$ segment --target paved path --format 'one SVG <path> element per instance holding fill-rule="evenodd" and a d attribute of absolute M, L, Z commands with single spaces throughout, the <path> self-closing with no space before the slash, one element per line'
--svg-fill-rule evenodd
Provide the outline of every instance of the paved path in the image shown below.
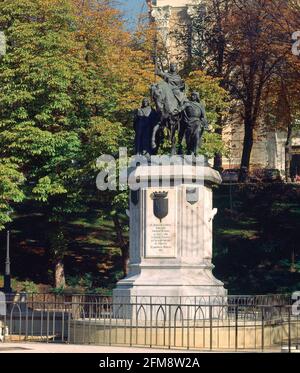
<path fill-rule="evenodd" d="M 161 349 L 139 348 L 101 346 L 71 345 L 66 344 L 38 343 L 0 343 L 0 353 L 66 353 L 143 353 L 141 354 L 150 353 L 186 353 L 189 351 L 183 350 L 175 350 Z"/>
<path fill-rule="evenodd" d="M 178 349 L 174 350 L 164 349 L 156 349 L 133 347 L 124 347 L 102 346 L 76 345 L 53 343 L 38 343 L 30 342 L 26 343 L 18 342 L 13 343 L 0 343 L 0 354 L 3 353 L 97 353 L 101 354 L 118 353 L 137 353 L 146 354 L 151 353 L 155 354 L 162 353 L 164 354 L 169 353 L 215 353 L 220 352 L 224 353 L 235 352 L 228 350 L 211 351 L 205 350 L 200 351 L 192 350 L 182 350 Z M 260 350 L 239 350 L 238 353 L 260 353 Z M 280 349 L 269 349 L 264 352 L 280 352 Z M 293 349 L 292 352 L 300 352 Z"/>

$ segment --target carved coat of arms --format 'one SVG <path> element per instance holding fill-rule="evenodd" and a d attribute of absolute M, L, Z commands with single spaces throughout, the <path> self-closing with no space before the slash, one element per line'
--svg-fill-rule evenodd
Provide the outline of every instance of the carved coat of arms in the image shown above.
<path fill-rule="evenodd" d="M 193 205 L 197 203 L 198 203 L 199 199 L 199 188 L 195 188 L 191 187 L 186 189 L 186 199 L 189 204 Z"/>
<path fill-rule="evenodd" d="M 168 192 L 155 192 L 151 194 L 151 198 L 153 201 L 153 212 L 156 218 L 157 217 L 162 223 L 162 221 L 168 214 L 169 201 L 168 198 Z"/>

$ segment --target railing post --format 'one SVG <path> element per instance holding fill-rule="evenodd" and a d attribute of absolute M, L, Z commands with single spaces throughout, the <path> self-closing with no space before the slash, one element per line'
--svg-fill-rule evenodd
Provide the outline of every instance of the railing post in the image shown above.
<path fill-rule="evenodd" d="M 290 354 L 291 352 L 291 342 L 292 344 L 291 337 L 291 311 L 290 313 L 291 309 L 289 305 L 287 308 L 288 308 L 288 350 Z"/>
<path fill-rule="evenodd" d="M 210 329 L 210 350 L 214 349 L 213 348 L 213 332 L 212 317 L 212 307 L 213 307 L 210 303 L 209 308 L 209 313 Z"/>
<path fill-rule="evenodd" d="M 70 307 L 70 308 L 67 313 L 67 342 L 69 345 L 71 342 L 71 312 L 70 312 L 72 307 L 72 303 Z M 74 322 L 73 324 L 73 334 L 74 332 Z M 75 344 L 75 341 L 73 341 L 73 344 Z"/>
<path fill-rule="evenodd" d="M 236 304 L 235 307 L 235 349 L 237 352 L 238 348 L 238 304 Z"/>
<path fill-rule="evenodd" d="M 264 306 L 261 306 L 261 311 L 262 315 L 261 320 L 261 331 L 262 329 L 261 343 L 262 351 L 264 351 L 264 334 L 265 318 L 265 311 Z"/>
<path fill-rule="evenodd" d="M 171 318 L 171 304 L 170 306 L 171 302 L 168 306 L 169 310 L 168 314 L 169 320 L 168 322 L 169 326 L 168 341 L 168 348 L 171 349 L 171 326 L 172 328 L 171 321 L 172 321 Z M 165 299 L 165 303 L 166 305 L 166 301 Z M 175 332 L 176 334 L 176 329 Z"/>
<path fill-rule="evenodd" d="M 152 331 L 153 315 L 153 310 L 152 299 L 152 295 L 150 298 L 150 326 L 149 324 L 150 328 L 150 348 L 152 348 Z"/>

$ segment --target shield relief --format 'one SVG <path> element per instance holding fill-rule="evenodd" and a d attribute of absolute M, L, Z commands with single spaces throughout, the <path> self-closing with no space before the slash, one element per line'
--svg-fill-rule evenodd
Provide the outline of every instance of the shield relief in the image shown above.
<path fill-rule="evenodd" d="M 193 187 L 190 187 L 186 188 L 186 199 L 189 204 L 194 205 L 199 202 L 199 188 Z"/>
<path fill-rule="evenodd" d="M 150 197 L 153 201 L 153 210 L 154 216 L 160 220 L 160 223 L 167 216 L 169 212 L 168 209 L 169 207 L 168 192 L 153 192 Z"/>
<path fill-rule="evenodd" d="M 139 190 L 137 191 L 131 191 L 131 202 L 136 206 L 138 205 L 139 201 L 140 192 Z"/>

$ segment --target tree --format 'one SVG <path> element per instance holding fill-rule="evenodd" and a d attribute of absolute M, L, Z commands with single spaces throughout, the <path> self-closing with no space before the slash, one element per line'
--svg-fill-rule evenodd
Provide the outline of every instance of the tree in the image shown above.
<path fill-rule="evenodd" d="M 291 0 L 282 3 L 280 10 L 280 16 L 277 20 L 281 29 L 286 32 L 280 40 L 279 50 L 282 50 L 284 57 L 275 69 L 264 90 L 263 102 L 265 103 L 264 108 L 264 116 L 267 129 L 285 131 L 287 135 L 285 146 L 285 174 L 287 183 L 291 178 L 291 156 L 293 133 L 300 128 L 299 124 L 300 104 L 300 85 L 299 81 L 300 75 L 300 61 L 298 56 L 294 55 L 294 48 L 291 48 L 290 41 L 287 35 L 293 35 L 294 31 L 299 28 L 299 19 L 300 13 L 299 2 Z M 290 53 L 283 53 L 290 50 Z"/>
<path fill-rule="evenodd" d="M 124 29 L 123 22 L 118 11 L 112 7 L 109 1 L 75 1 L 79 26 L 78 39 L 83 42 L 85 50 L 85 68 L 90 77 L 91 91 L 89 102 L 92 108 L 90 126 L 84 131 L 85 139 L 86 171 L 89 176 L 90 184 L 86 186 L 86 190 L 90 192 L 88 198 L 95 195 L 95 180 L 97 169 L 95 160 L 102 154 L 113 155 L 118 160 L 119 147 L 127 147 L 130 156 L 133 151 L 133 110 L 140 106 L 142 98 L 149 95 L 149 87 L 154 78 L 154 67 L 152 58 L 153 48 L 153 31 L 149 23 L 141 22 L 135 33 L 131 34 Z M 125 214 L 128 197 L 127 192 L 113 191 L 105 191 L 97 194 L 98 199 L 102 201 L 104 205 L 109 206 L 109 211 L 104 211 L 113 220 L 116 235 L 123 261 L 123 270 L 125 277 L 128 271 L 129 243 L 125 236 L 128 225 L 128 220 Z"/>
<path fill-rule="evenodd" d="M 209 75 L 218 79 L 221 87 L 226 90 L 229 88 L 227 83 L 230 72 L 231 66 L 226 63 L 226 57 L 228 41 L 227 38 L 226 25 L 228 21 L 233 0 L 205 0 L 198 6 L 190 28 L 184 39 L 190 39 L 191 48 L 190 69 L 200 69 L 204 71 Z M 223 128 L 226 118 L 223 111 L 216 107 L 217 121 L 215 132 L 221 139 L 223 132 Z M 222 170 L 222 153 L 215 153 L 214 168 Z"/>
<path fill-rule="evenodd" d="M 280 130 L 286 132 L 285 155 L 285 176 L 288 183 L 291 179 L 291 170 L 290 168 L 292 159 L 291 157 L 293 136 L 295 131 L 300 128 L 299 122 L 300 108 L 300 85 L 299 80 L 300 76 L 299 69 L 299 60 L 293 59 L 288 63 L 286 63 L 277 69 L 276 74 L 270 82 L 268 86 L 265 90 L 265 95 L 264 99 L 266 103 L 265 114 L 265 121 L 267 130 Z"/>
<path fill-rule="evenodd" d="M 78 177 L 72 161 L 81 158 L 81 144 L 80 140 L 84 119 L 87 117 L 80 93 L 85 87 L 85 80 L 81 70 L 80 52 L 74 36 L 74 19 L 71 6 L 68 1 L 21 0 L 23 1 L 1 1 L 0 6 L 0 27 L 5 31 L 8 47 L 0 68 L 0 120 L 2 129 L 0 136 L 5 155 L 8 159 L 13 159 L 26 179 L 23 190 L 27 198 L 37 201 L 46 216 L 49 225 L 47 231 L 51 237 L 49 249 L 53 252 L 53 259 L 56 270 L 55 283 L 57 287 L 65 285 L 62 259 L 65 251 L 62 244 L 63 222 L 65 217 L 78 209 L 79 196 L 78 184 L 73 182 Z"/>
<path fill-rule="evenodd" d="M 26 198 L 37 202 L 47 221 L 48 243 L 54 267 L 55 287 L 65 286 L 63 259 L 67 251 L 66 238 L 66 225 L 71 216 L 87 209 L 88 201 L 96 197 L 95 179 L 97 172 L 95 165 L 97 157 L 102 153 L 115 151 L 121 145 L 128 145 L 132 131 L 128 127 L 131 123 L 132 111 L 147 92 L 150 80 L 149 63 L 145 64 L 145 51 L 141 49 L 125 30 L 119 12 L 112 8 L 109 1 L 45 0 L 5 0 L 0 3 L 0 28 L 5 31 L 8 46 L 6 55 L 2 60 L 0 68 L 0 116 L 1 130 L 0 134 L 5 170 L 1 168 L 8 176 L 0 182 L 6 190 L 2 195 L 5 200 L 4 214 L 1 218 L 4 224 L 8 219 L 5 214 L 9 196 L 12 201 L 20 201 L 25 193 Z M 109 193 L 102 197 L 113 200 L 116 196 Z M 17 189 L 26 178 L 22 190 Z M 118 137 L 113 137 L 113 132 L 117 133 Z"/>
<path fill-rule="evenodd" d="M 251 155 L 253 144 L 253 137 L 254 131 L 258 124 L 264 107 L 264 91 L 266 87 L 278 68 L 291 52 L 290 44 L 291 32 L 289 25 L 285 22 L 287 13 L 289 18 L 293 17 L 289 1 L 283 0 L 275 2 L 268 0 L 241 0 L 229 1 L 218 0 L 210 2 L 205 18 L 210 26 L 208 33 L 204 33 L 205 37 L 197 38 L 200 51 L 204 43 L 204 55 L 200 61 L 207 63 L 207 68 L 217 74 L 221 75 L 223 87 L 228 88 L 233 98 L 239 100 L 242 106 L 241 114 L 244 124 L 244 139 L 241 168 L 249 169 Z M 194 24 L 199 26 L 199 21 Z M 197 27 L 202 31 L 203 27 Z M 197 62 L 197 55 L 195 61 Z"/>
<path fill-rule="evenodd" d="M 226 63 L 233 65 L 232 72 L 228 83 L 232 93 L 235 96 L 240 100 L 243 106 L 243 110 L 242 115 L 244 123 L 244 140 L 241 164 L 241 168 L 249 169 L 251 155 L 253 144 L 253 137 L 254 131 L 258 123 L 263 105 L 263 93 L 266 86 L 278 67 L 290 52 L 285 43 L 290 37 L 289 33 L 282 27 L 278 21 L 281 17 L 281 10 L 285 2 L 284 0 L 279 4 L 269 0 L 251 0 L 253 1 L 237 0 L 232 10 L 230 18 L 230 25 L 228 28 L 229 39 L 232 41 L 228 47 L 227 59 Z"/>

